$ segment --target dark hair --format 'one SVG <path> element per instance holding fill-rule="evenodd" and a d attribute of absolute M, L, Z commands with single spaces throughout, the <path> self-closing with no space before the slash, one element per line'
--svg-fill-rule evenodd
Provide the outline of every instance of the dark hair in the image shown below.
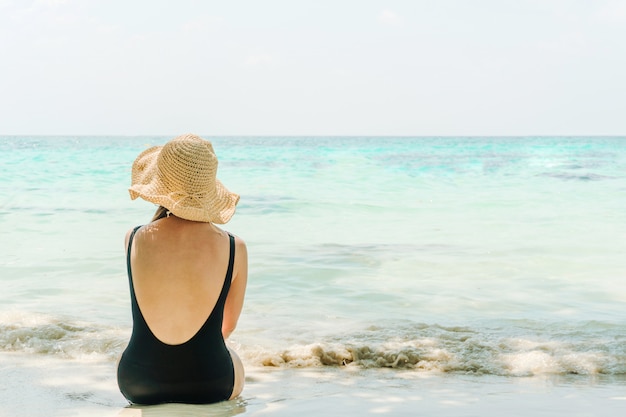
<path fill-rule="evenodd" d="M 166 208 L 162 206 L 159 206 L 154 215 L 151 221 L 155 221 L 166 217 L 169 215 L 169 210 Z"/>

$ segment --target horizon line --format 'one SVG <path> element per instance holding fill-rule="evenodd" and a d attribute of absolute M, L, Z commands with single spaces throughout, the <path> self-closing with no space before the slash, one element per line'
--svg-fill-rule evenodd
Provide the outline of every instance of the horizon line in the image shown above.
<path fill-rule="evenodd" d="M 249 137 L 253 138 L 378 138 L 382 137 L 389 138 L 527 138 L 556 137 L 567 138 L 602 137 L 607 138 L 612 137 L 617 138 L 622 137 L 626 137 L 626 133 L 618 134 L 580 134 L 575 134 L 455 134 L 445 134 L 441 135 L 425 134 L 407 135 L 409 134 L 384 134 L 380 135 L 368 134 L 361 135 L 359 134 L 270 134 L 198 134 L 199 136 L 206 137 L 241 138 Z M 114 134 L 89 134 L 85 133 L 77 134 L 30 134 L 26 133 L 14 134 L 8 134 L 0 133 L 0 138 L 15 137 L 121 137 L 133 138 L 154 137 L 175 137 L 181 135 L 179 134 Z"/>

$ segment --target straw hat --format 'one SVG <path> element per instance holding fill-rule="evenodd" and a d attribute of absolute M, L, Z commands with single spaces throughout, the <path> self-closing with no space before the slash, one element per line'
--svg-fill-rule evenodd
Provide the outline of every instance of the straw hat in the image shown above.
<path fill-rule="evenodd" d="M 132 167 L 132 184 L 128 191 L 132 200 L 140 197 L 145 200 L 162 206 L 178 217 L 189 220 L 222 224 L 228 222 L 234 213 L 240 196 L 228 191 L 216 177 L 218 161 L 210 142 L 192 134 L 186 134 L 177 137 L 162 146 L 155 146 L 144 151 L 135 160 Z"/>

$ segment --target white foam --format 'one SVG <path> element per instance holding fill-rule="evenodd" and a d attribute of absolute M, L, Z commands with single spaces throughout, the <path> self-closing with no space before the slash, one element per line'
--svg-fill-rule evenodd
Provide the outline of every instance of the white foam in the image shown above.
<path fill-rule="evenodd" d="M 445 372 L 521 376 L 551 374 L 620 375 L 626 373 L 626 345 L 623 327 L 583 323 L 557 335 L 531 327 L 497 329 L 454 327 L 420 324 L 391 327 L 372 327 L 356 332 L 345 332 L 339 335 L 310 334 L 315 338 L 306 343 L 293 343 L 286 347 L 280 339 L 262 340 L 254 333 L 238 332 L 230 343 L 239 353 L 246 365 L 268 367 L 291 368 L 340 367 L 404 369 L 422 372 Z M 0 350 L 45 355 L 87 361 L 115 361 L 129 341 L 130 329 L 67 319 L 48 315 L 15 312 L 0 314 Z M 598 338 L 598 332 L 612 336 L 602 339 Z M 520 334 L 515 337 L 509 335 L 513 330 Z"/>
<path fill-rule="evenodd" d="M 27 313 L 12 312 L 0 314 L 0 350 L 51 355 L 76 359 L 93 360 L 116 358 L 124 347 L 129 335 L 128 329 L 102 325 L 36 313 Z"/>

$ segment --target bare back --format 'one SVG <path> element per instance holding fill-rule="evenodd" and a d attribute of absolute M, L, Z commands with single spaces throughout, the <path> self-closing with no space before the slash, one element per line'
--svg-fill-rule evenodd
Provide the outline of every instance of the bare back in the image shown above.
<path fill-rule="evenodd" d="M 227 271 L 229 256 L 229 238 L 225 232 L 209 223 L 190 222 L 172 216 L 149 224 L 138 231 L 131 249 L 131 262 L 133 273 L 133 283 L 138 304 L 146 322 L 152 332 L 158 339 L 167 344 L 176 345 L 186 342 L 196 334 L 211 313 L 218 299 Z"/>

